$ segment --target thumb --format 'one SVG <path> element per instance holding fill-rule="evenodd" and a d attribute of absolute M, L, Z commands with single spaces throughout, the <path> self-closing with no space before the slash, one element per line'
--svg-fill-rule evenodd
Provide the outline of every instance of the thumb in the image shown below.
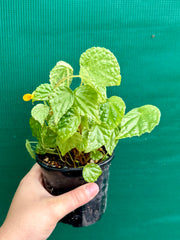
<path fill-rule="evenodd" d="M 91 200 L 96 196 L 99 191 L 99 188 L 97 184 L 95 183 L 87 183 L 71 191 L 66 193 L 59 196 L 56 196 L 52 198 L 53 204 L 52 204 L 55 215 L 57 217 L 57 221 L 58 221 L 66 215 L 74 210 L 79 207 L 85 204 Z"/>

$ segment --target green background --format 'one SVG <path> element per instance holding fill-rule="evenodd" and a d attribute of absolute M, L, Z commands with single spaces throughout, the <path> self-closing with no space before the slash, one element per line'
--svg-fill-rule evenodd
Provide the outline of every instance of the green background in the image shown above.
<path fill-rule="evenodd" d="M 46 0 L 0 0 L 0 7 L 1 20 L 0 25 L 0 71 L 0 194 L 0 224 L 2 224 L 8 210 L 11 200 L 20 180 L 34 163 L 27 153 L 24 146 L 26 138 L 32 138 L 28 123 L 32 104 L 23 102 L 22 97 L 24 93 L 31 92 L 41 83 L 48 82 L 49 72 L 58 60 L 63 60 L 72 65 L 77 75 L 79 70 L 79 58 L 82 52 L 93 46 L 99 46 L 108 48 L 115 54 L 121 67 L 122 83 L 120 87 L 113 87 L 108 89 L 108 96 L 117 95 L 122 97 L 126 103 L 128 112 L 132 108 L 147 104 L 153 104 L 160 108 L 162 115 L 160 125 L 150 134 L 146 134 L 139 138 L 125 139 L 119 142 L 111 168 L 108 198 L 108 206 L 106 212 L 101 220 L 93 226 L 77 229 L 67 225 L 59 224 L 49 239 L 89 239 L 156 240 L 173 240 L 180 239 L 180 155 L 179 151 L 180 107 L 179 101 L 180 93 L 180 0 Z"/>

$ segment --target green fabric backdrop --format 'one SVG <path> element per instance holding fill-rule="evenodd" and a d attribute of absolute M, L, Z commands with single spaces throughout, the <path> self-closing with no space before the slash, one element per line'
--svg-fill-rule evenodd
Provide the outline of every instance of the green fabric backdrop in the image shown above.
<path fill-rule="evenodd" d="M 0 224 L 2 224 L 14 193 L 20 180 L 34 163 L 26 152 L 24 145 L 26 138 L 30 138 L 31 134 L 28 123 L 30 113 L 31 103 L 22 102 L 22 95 L 27 92 L 32 92 L 39 83 L 48 82 L 49 72 L 58 60 L 66 61 L 73 66 L 77 75 L 79 70 L 78 63 L 80 54 L 92 46 L 99 46 L 108 48 L 114 53 L 120 63 L 122 76 L 122 83 L 120 87 L 112 87 L 107 94 L 121 96 L 127 104 L 127 110 L 146 104 L 153 104 L 159 107 L 162 113 L 160 125 L 150 135 L 146 134 L 139 138 L 121 140 L 115 152 L 115 156 L 111 168 L 107 210 L 102 219 L 94 225 L 86 228 L 76 229 L 66 225 L 59 224 L 49 239 L 80 239 L 147 240 L 180 240 L 180 155 L 179 151 L 180 141 L 179 135 L 180 123 L 180 106 L 179 102 L 180 92 L 180 0 L 174 0 L 45 0 L 0 0 L 0 7 L 1 20 L 0 25 L 0 67 L 0 152 L 1 156 L 0 165 Z"/>

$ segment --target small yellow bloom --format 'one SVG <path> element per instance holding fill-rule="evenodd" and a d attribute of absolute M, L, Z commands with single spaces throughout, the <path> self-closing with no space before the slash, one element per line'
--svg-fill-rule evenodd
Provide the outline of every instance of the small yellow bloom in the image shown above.
<path fill-rule="evenodd" d="M 29 100 L 33 99 L 33 95 L 28 93 L 24 95 L 23 98 L 24 101 L 31 101 Z"/>

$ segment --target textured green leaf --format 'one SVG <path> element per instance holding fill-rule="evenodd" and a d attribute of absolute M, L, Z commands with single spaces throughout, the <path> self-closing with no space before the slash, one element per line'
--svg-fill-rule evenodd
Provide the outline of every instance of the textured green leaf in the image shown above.
<path fill-rule="evenodd" d="M 88 117 L 86 116 L 81 116 L 81 129 L 89 129 Z"/>
<path fill-rule="evenodd" d="M 32 117 L 36 120 L 42 125 L 40 126 L 43 126 L 45 121 L 47 118 L 49 111 L 49 107 L 43 104 L 38 104 L 34 107 L 33 108 L 31 112 Z"/>
<path fill-rule="evenodd" d="M 54 116 L 53 115 L 49 115 L 47 119 L 47 123 L 49 128 L 56 133 L 58 128 L 56 124 L 55 125 Z"/>
<path fill-rule="evenodd" d="M 35 159 L 36 157 L 35 158 L 35 153 L 31 146 L 30 142 L 27 140 L 26 139 L 26 144 L 25 145 L 27 150 L 32 158 Z"/>
<path fill-rule="evenodd" d="M 87 84 L 95 86 L 103 87 L 108 86 L 120 85 L 121 80 L 120 69 L 119 65 L 116 58 L 115 57 L 110 51 L 104 48 L 96 47 L 92 47 L 82 54 L 80 58 L 80 74 L 82 77 L 84 83 Z"/>
<path fill-rule="evenodd" d="M 97 150 L 93 151 L 90 153 L 90 158 L 93 160 L 100 160 L 103 156 L 102 152 L 101 152 Z"/>
<path fill-rule="evenodd" d="M 82 142 L 82 137 L 77 131 L 75 134 L 68 139 L 67 138 L 66 142 L 62 143 L 62 142 L 57 136 L 57 144 L 61 152 L 62 156 L 63 156 L 72 149 L 75 148 L 79 149 L 78 148 L 79 144 L 83 143 Z"/>
<path fill-rule="evenodd" d="M 89 132 L 87 129 L 85 129 L 82 131 L 81 138 L 82 140 L 77 143 L 76 148 L 80 151 L 85 151 L 85 150 L 87 146 L 87 140 Z"/>
<path fill-rule="evenodd" d="M 95 121 L 89 118 L 88 119 L 88 127 L 89 125 L 88 129 L 90 129 L 95 125 L 97 124 Z"/>
<path fill-rule="evenodd" d="M 50 96 L 50 98 L 49 102 L 53 112 L 54 117 L 54 121 L 56 125 L 57 124 L 61 117 L 70 109 L 73 104 L 74 100 L 74 95 L 71 89 L 68 88 L 63 86 L 58 86 L 60 87 L 55 88 L 52 92 Z"/>
<path fill-rule="evenodd" d="M 33 94 L 34 95 L 32 100 L 33 102 L 36 101 L 47 101 L 49 98 L 49 96 L 52 90 L 52 86 L 50 84 L 44 83 L 46 84 L 41 84 L 41 85 L 37 87 Z"/>
<path fill-rule="evenodd" d="M 62 143 L 63 142 L 64 142 L 76 132 L 80 124 L 80 117 L 77 111 L 73 108 L 72 108 L 68 110 L 66 114 L 63 115 L 63 116 L 58 123 L 57 128 L 58 126 L 57 132 L 58 136 Z"/>
<path fill-rule="evenodd" d="M 99 117 L 99 106 L 97 100 L 98 102 L 98 97 L 96 91 L 91 87 L 87 85 L 83 85 L 85 86 L 81 86 L 77 88 L 76 87 L 75 94 L 75 105 L 79 111 L 81 115 L 83 115 L 88 116 L 92 118 L 98 122 L 100 122 Z"/>
<path fill-rule="evenodd" d="M 41 135 L 42 142 L 44 147 L 47 148 L 54 148 L 58 145 L 56 145 L 56 140 L 57 134 L 49 128 L 44 128 Z"/>
<path fill-rule="evenodd" d="M 158 108 L 152 105 L 146 105 L 141 107 L 140 107 L 132 110 L 125 115 L 121 122 L 120 129 L 121 129 L 120 134 L 116 137 L 119 139 L 128 137 L 139 136 L 146 132 L 151 132 L 154 128 L 155 126 L 159 124 L 160 118 L 160 112 Z"/>
<path fill-rule="evenodd" d="M 105 145 L 106 151 L 107 149 L 108 154 L 112 155 L 114 150 L 118 143 L 119 139 L 116 139 L 116 137 L 117 137 L 119 133 L 119 129 L 117 128 L 116 128 L 112 130 L 109 140 Z"/>
<path fill-rule="evenodd" d="M 30 126 L 32 131 L 32 135 L 38 139 L 40 141 L 41 140 L 41 136 L 42 128 L 41 124 L 32 117 L 31 117 L 29 121 Z"/>
<path fill-rule="evenodd" d="M 87 142 L 87 146 L 85 152 L 90 152 L 95 150 L 101 147 L 106 144 L 109 140 L 111 135 L 112 130 L 107 129 L 107 127 L 103 125 L 100 125 L 96 124 L 90 129 Z"/>
<path fill-rule="evenodd" d="M 38 154 L 45 154 L 46 152 L 40 143 L 39 142 L 36 146 L 36 148 L 35 152 Z"/>
<path fill-rule="evenodd" d="M 125 104 L 123 100 L 120 97 L 114 96 L 110 98 L 109 98 L 106 103 L 101 104 L 100 107 L 100 118 L 102 122 L 107 124 L 110 129 L 112 129 L 118 126 L 120 123 L 124 115 L 125 111 Z"/>
<path fill-rule="evenodd" d="M 102 103 L 106 102 L 107 96 L 107 91 L 106 87 L 99 87 L 95 86 L 95 89 L 98 95 L 98 102 L 100 103 Z"/>
<path fill-rule="evenodd" d="M 67 63 L 63 61 L 59 61 L 53 69 L 51 70 L 50 75 L 50 80 L 51 84 L 53 87 L 62 79 L 66 77 L 74 75 L 73 74 L 73 68 Z M 70 78 L 66 80 L 61 83 L 60 82 L 60 86 L 65 86 L 69 87 L 72 81 L 72 78 Z"/>
<path fill-rule="evenodd" d="M 45 125 L 42 127 L 38 121 L 36 121 L 32 116 L 29 121 L 33 136 L 37 138 L 39 141 L 41 146 L 43 145 L 44 148 L 52 148 L 56 147 L 56 140 L 57 134 L 50 129 L 50 128 Z"/>
<path fill-rule="evenodd" d="M 90 163 L 86 165 L 83 169 L 83 177 L 86 182 L 93 182 L 97 181 L 98 177 L 102 174 L 102 171 L 99 165 L 92 163 Z"/>

